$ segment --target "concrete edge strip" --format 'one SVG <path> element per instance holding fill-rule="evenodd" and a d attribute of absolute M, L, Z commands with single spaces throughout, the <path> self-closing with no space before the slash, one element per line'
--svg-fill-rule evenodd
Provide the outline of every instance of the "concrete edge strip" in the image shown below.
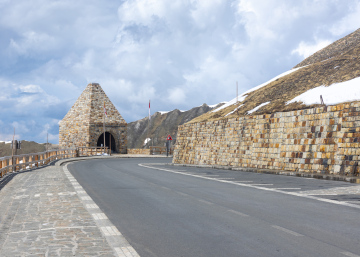
<path fill-rule="evenodd" d="M 164 165 L 168 165 L 180 167 L 188 167 L 207 168 L 216 169 L 231 170 L 244 172 L 248 172 L 266 174 L 301 177 L 305 178 L 316 179 L 330 180 L 339 181 L 349 182 L 351 183 L 360 184 L 360 177 L 356 176 L 345 176 L 333 174 L 308 173 L 304 172 L 289 171 L 265 169 L 255 168 L 233 167 L 217 165 L 208 165 L 186 164 L 180 164 L 173 163 L 169 164 L 161 164 Z"/>
<path fill-rule="evenodd" d="M 178 174 L 195 177 L 209 180 L 236 185 L 251 188 L 267 191 L 275 192 L 288 195 L 296 196 L 309 199 L 335 204 L 360 209 L 360 205 L 357 205 L 346 202 L 342 202 L 334 200 L 327 199 L 295 192 L 282 191 L 277 189 L 258 186 L 250 184 L 246 184 L 233 181 L 222 180 L 216 179 L 218 178 L 207 177 L 181 172 L 176 171 L 168 169 L 149 166 L 145 164 L 137 164 L 140 166 L 146 168 L 164 171 L 173 173 Z"/>
<path fill-rule="evenodd" d="M 120 232 L 113 224 L 92 199 L 69 171 L 67 167 L 68 163 L 64 165 L 66 166 L 62 166 L 62 169 L 68 179 L 73 186 L 79 198 L 95 222 L 102 234 L 106 239 L 107 242 L 114 252 L 115 256 L 122 257 L 140 257 L 140 256 Z"/>

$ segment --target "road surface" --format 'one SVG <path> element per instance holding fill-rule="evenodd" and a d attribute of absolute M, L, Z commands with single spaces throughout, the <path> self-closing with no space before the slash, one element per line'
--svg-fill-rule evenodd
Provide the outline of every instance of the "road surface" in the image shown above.
<path fill-rule="evenodd" d="M 138 159 L 107 159 L 75 162 L 68 165 L 68 169 L 95 202 L 141 256 L 195 256 L 199 257 L 204 256 L 318 256 L 345 256 L 360 257 L 360 185 L 343 182 L 321 180 L 224 170 L 166 165 L 171 159 L 167 158 L 155 159 Z"/>

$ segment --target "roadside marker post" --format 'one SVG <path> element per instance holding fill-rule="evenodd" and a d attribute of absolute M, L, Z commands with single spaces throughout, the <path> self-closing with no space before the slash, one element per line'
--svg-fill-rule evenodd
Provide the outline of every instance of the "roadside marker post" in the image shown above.
<path fill-rule="evenodd" d="M 169 153 L 170 147 L 170 146 L 172 138 L 170 134 L 169 134 L 167 138 L 166 146 L 167 156 L 167 158 Z"/>

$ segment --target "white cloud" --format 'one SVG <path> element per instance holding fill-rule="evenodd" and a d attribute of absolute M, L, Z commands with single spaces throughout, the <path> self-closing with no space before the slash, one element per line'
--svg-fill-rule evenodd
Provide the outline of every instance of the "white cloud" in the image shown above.
<path fill-rule="evenodd" d="M 359 28 L 360 20 L 360 4 L 358 1 L 356 2 L 351 1 L 347 4 L 349 4 L 348 9 L 348 14 L 343 17 L 337 22 L 334 23 L 330 29 L 330 30 L 334 35 L 338 36 L 342 35 L 346 33 L 350 33 Z"/>
<path fill-rule="evenodd" d="M 184 102 L 186 99 L 186 95 L 183 89 L 179 88 L 175 88 L 171 90 L 169 90 L 169 94 L 168 99 L 169 101 L 176 104 L 180 104 Z"/>
<path fill-rule="evenodd" d="M 40 86 L 36 85 L 27 85 L 25 86 L 19 86 L 20 92 L 23 93 L 33 93 L 31 94 L 39 93 L 43 93 L 44 91 Z"/>
<path fill-rule="evenodd" d="M 316 42 L 312 44 L 311 43 L 307 43 L 303 41 L 300 42 L 297 48 L 292 51 L 291 53 L 293 54 L 297 54 L 303 58 L 305 59 L 313 54 L 318 51 L 332 43 L 332 41 L 328 40 L 316 40 Z"/>
<path fill-rule="evenodd" d="M 20 0 L 16 1 L 1 1 L 2 15 L 0 19 L 0 113 L 4 117 L 0 133 L 9 134 L 5 130 L 15 119 L 36 120 L 28 135 L 35 131 L 43 131 L 43 124 L 51 124 L 51 134 L 57 136 L 57 127 L 49 120 L 62 118 L 89 82 L 99 82 L 128 123 L 146 116 L 148 100 L 152 100 L 154 112 L 158 110 L 189 109 L 200 104 L 221 102 L 234 98 L 236 91 L 235 84 L 239 81 L 239 92 L 243 92 L 293 67 L 307 55 L 321 46 L 323 42 L 332 42 L 347 33 L 346 29 L 351 23 L 358 24 L 356 16 L 359 4 L 354 0 L 343 2 L 334 0 L 300 1 L 274 0 L 214 0 L 210 1 L 196 0 L 164 0 L 80 1 L 63 0 L 59 1 L 35 0 L 31 1 Z"/>

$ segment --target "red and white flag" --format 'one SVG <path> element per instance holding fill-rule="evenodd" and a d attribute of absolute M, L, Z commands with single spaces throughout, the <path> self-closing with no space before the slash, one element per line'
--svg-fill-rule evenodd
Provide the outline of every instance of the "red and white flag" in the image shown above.
<path fill-rule="evenodd" d="M 149 101 L 149 122 L 151 117 L 150 112 L 150 99 Z"/>
<path fill-rule="evenodd" d="M 105 100 L 104 103 L 104 113 L 107 118 L 107 112 L 105 106 Z"/>

